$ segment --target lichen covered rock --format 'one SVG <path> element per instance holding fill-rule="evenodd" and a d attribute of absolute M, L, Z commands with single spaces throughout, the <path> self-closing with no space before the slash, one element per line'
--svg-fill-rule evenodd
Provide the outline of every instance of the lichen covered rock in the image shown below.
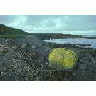
<path fill-rule="evenodd" d="M 56 68 L 57 69 L 61 69 L 59 70 L 64 69 L 69 69 L 76 65 L 77 57 L 76 53 L 69 49 L 61 48 L 57 48 L 53 49 L 49 55 L 49 62 L 51 66 Z"/>

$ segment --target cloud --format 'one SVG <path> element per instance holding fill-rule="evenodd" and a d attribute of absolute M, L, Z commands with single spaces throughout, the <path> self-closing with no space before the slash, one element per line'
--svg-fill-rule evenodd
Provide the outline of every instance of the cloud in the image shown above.
<path fill-rule="evenodd" d="M 78 35 L 96 35 L 96 30 L 87 30 L 85 31 L 62 31 L 63 34 L 67 34 Z"/>
<path fill-rule="evenodd" d="M 81 32 L 83 35 L 82 31 L 86 31 L 85 33 L 87 34 L 86 32 L 87 32 L 91 33 L 88 31 L 87 30 L 96 30 L 96 26 L 95 28 L 96 22 L 96 15 L 0 15 L 0 21 L 4 23 L 4 24 L 9 26 L 12 27 L 21 29 L 27 32 L 53 32 L 51 33 L 56 32 L 61 32 L 66 31 L 66 32 L 70 31 L 74 32 L 75 31 L 79 33 Z M 92 34 L 93 32 L 91 31 Z"/>
<path fill-rule="evenodd" d="M 15 15 L 15 20 L 13 22 L 6 24 L 11 27 L 23 29 L 26 23 L 27 19 L 27 17 L 22 15 L 17 15 L 16 17 Z"/>
<path fill-rule="evenodd" d="M 38 21 L 38 22 L 37 24 L 34 20 L 32 23 L 32 26 L 33 30 L 40 32 L 38 31 L 40 31 L 44 32 L 45 30 L 45 32 L 49 30 L 50 32 L 54 31 L 55 32 L 56 31 L 57 33 L 57 30 L 61 30 L 65 28 L 64 27 L 67 25 L 62 22 L 62 18 L 56 18 L 58 17 L 54 18 L 43 18 L 43 19 Z"/>
<path fill-rule="evenodd" d="M 11 27 L 23 29 L 24 31 L 31 32 L 42 32 L 40 31 L 45 32 L 47 31 L 48 33 L 49 31 L 52 32 L 52 31 L 57 32 L 58 30 L 62 30 L 65 28 L 63 27 L 67 25 L 63 23 L 65 22 L 62 22 L 63 16 L 48 16 L 50 15 L 46 16 L 46 15 L 43 16 L 39 15 L 41 16 L 36 15 L 38 16 L 31 15 L 33 16 L 27 15 L 29 16 L 25 15 L 15 15 L 15 17 L 13 21 L 14 22 L 10 22 L 7 24 L 5 24 Z M 65 16 L 65 19 L 68 20 L 68 18 L 69 17 Z"/>
<path fill-rule="evenodd" d="M 0 20 L 1 22 L 0 23 L 5 24 L 5 25 L 9 23 L 9 22 L 13 22 L 16 16 L 17 15 L 0 15 Z"/>

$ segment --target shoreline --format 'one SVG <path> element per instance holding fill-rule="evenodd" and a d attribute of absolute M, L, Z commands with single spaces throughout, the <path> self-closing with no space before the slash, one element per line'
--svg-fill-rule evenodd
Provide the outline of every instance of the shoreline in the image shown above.
<path fill-rule="evenodd" d="M 44 46 L 48 46 L 56 48 L 72 48 L 85 49 L 91 49 L 95 50 L 96 48 L 92 48 L 92 45 L 90 44 L 69 44 L 71 43 L 65 44 L 60 44 L 52 42 L 48 42 L 44 41 L 42 45 Z"/>

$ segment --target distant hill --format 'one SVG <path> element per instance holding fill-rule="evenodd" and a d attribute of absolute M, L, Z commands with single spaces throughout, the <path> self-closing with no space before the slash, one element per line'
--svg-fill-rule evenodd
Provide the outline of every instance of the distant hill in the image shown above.
<path fill-rule="evenodd" d="M 82 38 L 82 35 L 74 35 L 68 34 L 56 33 L 31 33 L 28 35 L 33 35 L 37 37 L 42 40 L 51 39 L 57 39 L 70 38 Z"/>
<path fill-rule="evenodd" d="M 20 29 L 16 29 L 11 27 L 5 26 L 4 24 L 0 24 L 0 37 L 2 38 L 3 37 L 7 38 L 8 37 L 15 37 L 13 38 L 18 37 L 23 37 L 27 35 L 28 35 L 28 33 Z"/>

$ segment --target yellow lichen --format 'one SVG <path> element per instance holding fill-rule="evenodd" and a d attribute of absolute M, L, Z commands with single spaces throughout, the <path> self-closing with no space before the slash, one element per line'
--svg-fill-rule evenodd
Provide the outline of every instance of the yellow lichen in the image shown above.
<path fill-rule="evenodd" d="M 77 60 L 77 56 L 76 53 L 69 49 L 63 48 L 56 48 L 54 49 L 53 49 L 51 53 L 49 55 L 49 59 L 50 65 L 55 67 L 59 69 L 65 68 L 63 69 L 72 68 L 74 66 L 75 66 Z"/>

